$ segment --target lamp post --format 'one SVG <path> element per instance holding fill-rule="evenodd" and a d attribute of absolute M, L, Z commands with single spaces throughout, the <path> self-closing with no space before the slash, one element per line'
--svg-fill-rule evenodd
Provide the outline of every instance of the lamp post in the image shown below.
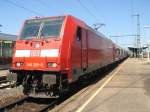
<path fill-rule="evenodd" d="M 150 60 L 150 43 L 148 42 L 147 46 L 148 48 L 147 57 L 148 63 Z M 150 25 L 146 25 L 143 27 L 150 30 Z"/>

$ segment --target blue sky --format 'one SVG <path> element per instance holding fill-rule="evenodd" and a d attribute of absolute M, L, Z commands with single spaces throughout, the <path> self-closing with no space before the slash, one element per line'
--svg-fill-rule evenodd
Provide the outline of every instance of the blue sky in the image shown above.
<path fill-rule="evenodd" d="M 95 23 L 102 23 L 106 24 L 105 26 L 101 27 L 100 32 L 104 34 L 108 37 L 114 35 L 135 34 L 136 32 L 136 17 L 132 18 L 131 15 L 134 14 L 140 14 L 141 30 L 141 37 L 142 35 L 141 42 L 142 44 L 146 44 L 149 40 L 150 37 L 147 37 L 150 35 L 147 29 L 143 29 L 144 25 L 150 25 L 150 0 L 80 0 L 83 5 L 80 4 L 79 0 L 0 0 L 0 24 L 4 25 L 3 26 L 0 30 L 4 33 L 17 34 L 19 33 L 21 27 L 24 20 L 30 18 L 37 16 L 54 16 L 59 15 L 70 14 L 75 16 L 81 19 L 86 22 L 89 26 L 91 26 Z M 117 41 L 119 45 L 124 46 L 133 46 L 135 37 L 112 37 L 111 39 L 116 42 Z M 36 13 L 31 13 L 31 11 L 28 11 L 22 8 L 20 8 L 12 4 L 12 2 L 18 5 L 33 11 Z M 87 7 L 90 12 L 89 13 L 85 7 Z"/>

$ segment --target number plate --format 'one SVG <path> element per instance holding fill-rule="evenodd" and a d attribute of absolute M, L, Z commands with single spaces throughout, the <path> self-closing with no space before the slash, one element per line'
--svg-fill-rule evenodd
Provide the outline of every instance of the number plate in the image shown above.
<path fill-rule="evenodd" d="M 39 57 L 40 55 L 40 50 L 31 50 L 31 54 L 30 52 L 31 57 Z"/>

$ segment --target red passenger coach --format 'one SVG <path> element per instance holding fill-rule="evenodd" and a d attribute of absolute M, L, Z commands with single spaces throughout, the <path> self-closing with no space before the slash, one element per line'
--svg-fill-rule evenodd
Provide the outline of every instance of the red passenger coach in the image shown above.
<path fill-rule="evenodd" d="M 78 81 L 81 77 L 90 75 L 90 73 L 101 68 L 119 61 L 127 57 L 127 52 L 120 48 L 115 45 L 112 41 L 108 39 L 103 35 L 94 30 L 88 26 L 82 21 L 70 15 L 65 16 L 51 17 L 43 18 L 39 18 L 26 20 L 23 27 L 18 40 L 16 41 L 16 45 L 14 50 L 12 66 L 11 73 L 8 79 L 14 80 L 16 83 L 16 85 L 22 85 L 24 89 L 23 88 L 24 93 L 30 96 L 39 97 L 58 97 L 62 93 L 67 90 L 69 90 L 69 85 L 74 82 Z"/>

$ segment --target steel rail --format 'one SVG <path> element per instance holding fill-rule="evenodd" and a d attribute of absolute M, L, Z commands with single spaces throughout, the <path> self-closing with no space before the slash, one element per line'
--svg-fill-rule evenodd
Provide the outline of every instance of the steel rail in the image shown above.
<path fill-rule="evenodd" d="M 59 101 L 60 100 L 56 99 L 47 104 L 43 103 L 39 103 L 38 101 L 35 102 L 34 100 L 32 103 L 32 97 L 30 100 L 30 97 L 25 97 L 19 100 L 16 100 L 16 101 L 10 104 L 6 105 L 2 107 L 0 107 L 0 112 L 6 112 L 10 111 L 14 112 L 13 111 L 17 112 L 18 109 L 19 112 L 25 110 L 32 111 L 33 107 L 35 109 L 34 112 L 45 112 L 54 107 Z M 30 107 L 30 108 L 27 106 L 28 104 Z"/>

